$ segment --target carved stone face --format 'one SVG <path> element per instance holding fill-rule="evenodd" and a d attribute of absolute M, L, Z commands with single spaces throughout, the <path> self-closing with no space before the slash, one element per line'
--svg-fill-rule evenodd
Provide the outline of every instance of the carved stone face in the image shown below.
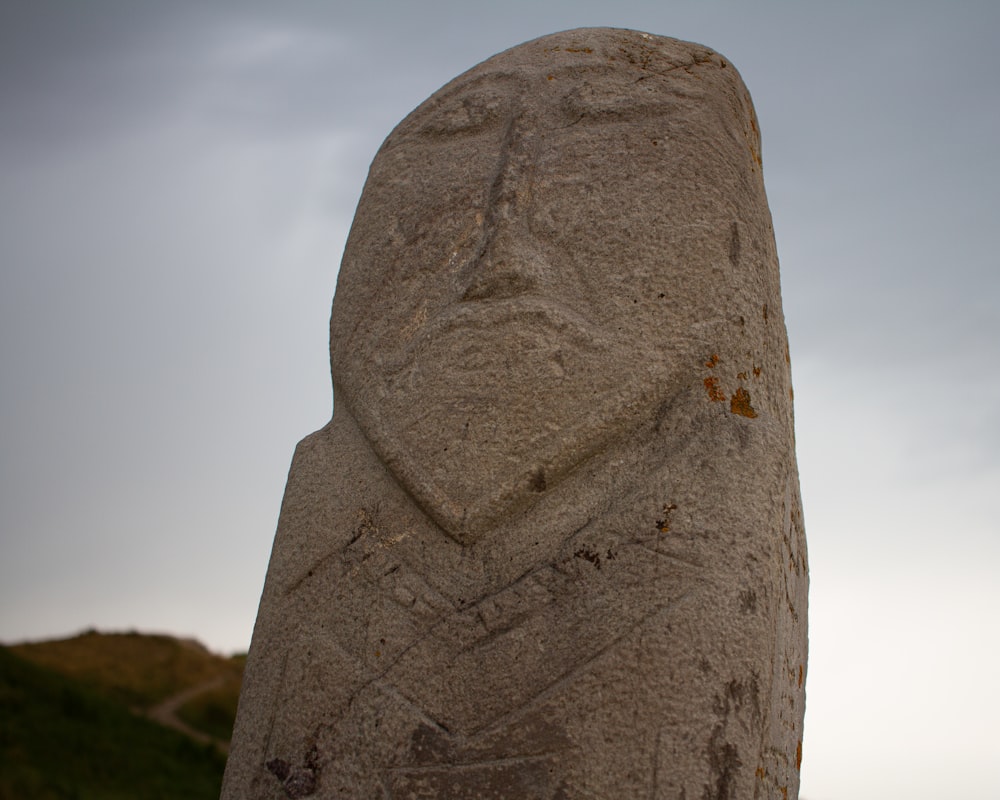
<path fill-rule="evenodd" d="M 714 53 L 699 54 L 672 41 L 607 30 L 578 48 L 547 47 L 545 38 L 492 58 L 444 87 L 405 119 L 387 139 L 372 166 L 342 264 L 332 322 L 332 363 L 339 399 L 345 401 L 376 451 L 415 500 L 455 539 L 469 544 L 558 485 L 561 478 L 610 443 L 678 389 L 704 348 L 691 335 L 712 317 L 726 288 L 706 281 L 705 261 L 730 262 L 739 251 L 738 212 L 743 196 L 758 196 L 761 187 L 746 187 L 747 164 L 758 160 L 756 130 L 745 129 L 750 104 L 737 73 Z M 704 150 L 722 147 L 732 158 L 704 158 Z M 720 144 L 705 137 L 722 129 L 730 138 Z M 720 81 L 730 102 L 718 102 Z"/>

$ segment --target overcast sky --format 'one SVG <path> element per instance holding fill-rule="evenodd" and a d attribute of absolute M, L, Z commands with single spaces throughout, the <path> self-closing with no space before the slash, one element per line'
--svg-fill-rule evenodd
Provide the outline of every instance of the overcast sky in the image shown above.
<path fill-rule="evenodd" d="M 326 423 L 332 407 L 327 348 L 329 310 L 342 249 L 369 162 L 392 126 L 443 83 L 497 51 L 546 33 L 586 25 L 627 27 L 706 43 L 733 60 L 753 95 L 762 128 L 765 178 L 776 230 L 795 385 L 798 450 L 811 563 L 810 657 L 802 793 L 809 800 L 1000 798 L 1000 701 L 994 685 L 1000 660 L 1000 541 L 994 504 L 1000 492 L 1000 267 L 996 242 L 1000 193 L 1000 6 L 994 2 L 571 2 L 165 3 L 2 1 L 0 18 L 0 641 L 62 636 L 89 626 L 192 634 L 219 651 L 245 650 L 249 641 L 291 453 L 297 440 Z"/>

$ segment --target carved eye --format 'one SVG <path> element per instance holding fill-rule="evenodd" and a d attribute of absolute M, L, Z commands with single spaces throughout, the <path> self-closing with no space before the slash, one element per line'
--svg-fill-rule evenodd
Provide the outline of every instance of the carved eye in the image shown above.
<path fill-rule="evenodd" d="M 697 90 L 663 84 L 658 80 L 652 78 L 624 85 L 583 83 L 563 98 L 560 104 L 563 115 L 572 121 L 587 118 L 600 121 L 644 119 L 650 116 L 668 114 L 674 109 L 679 98 L 700 99 L 702 94 Z"/>
<path fill-rule="evenodd" d="M 613 116 L 618 118 L 631 110 L 634 103 L 633 99 L 628 93 L 609 91 L 607 87 L 583 83 L 563 98 L 561 104 L 564 114 L 571 118 L 589 117 L 596 118 Z"/>
<path fill-rule="evenodd" d="M 438 108 L 431 112 L 431 116 L 421 127 L 419 132 L 423 135 L 450 135 L 475 132 L 491 128 L 505 116 L 508 104 L 507 98 L 495 94 L 481 93 L 450 98 Z"/>

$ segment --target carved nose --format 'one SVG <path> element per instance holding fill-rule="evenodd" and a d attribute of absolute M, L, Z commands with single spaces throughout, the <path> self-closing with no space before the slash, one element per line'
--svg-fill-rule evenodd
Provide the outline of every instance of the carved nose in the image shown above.
<path fill-rule="evenodd" d="M 498 221 L 486 233 L 484 245 L 480 253 L 473 261 L 471 279 L 462 296 L 464 301 L 478 301 L 492 299 L 504 299 L 531 292 L 537 288 L 541 277 L 542 261 L 532 244 L 527 224 L 517 219 Z"/>
<path fill-rule="evenodd" d="M 537 248 L 528 224 L 528 216 L 531 200 L 532 175 L 534 168 L 534 145 L 531 135 L 524 131 L 518 119 L 511 120 L 501 158 L 489 195 L 481 244 L 475 256 L 471 259 L 468 280 L 462 299 L 469 301 L 507 298 L 534 291 L 542 280 L 545 270 L 544 260 Z"/>

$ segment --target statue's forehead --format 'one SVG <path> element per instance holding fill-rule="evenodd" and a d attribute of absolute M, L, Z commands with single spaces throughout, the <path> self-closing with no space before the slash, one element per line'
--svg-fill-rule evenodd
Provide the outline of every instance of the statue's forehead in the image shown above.
<path fill-rule="evenodd" d="M 645 80 L 653 79 L 654 83 L 663 76 L 653 73 L 638 73 L 627 64 L 601 59 L 574 60 L 553 62 L 543 61 L 506 66 L 499 64 L 492 66 L 488 62 L 456 79 L 431 96 L 420 108 L 442 102 L 454 97 L 474 93 L 478 91 L 515 96 L 529 94 L 557 95 L 574 89 L 584 84 L 611 84 L 623 90 L 625 95 L 632 94 L 629 88 Z"/>
<path fill-rule="evenodd" d="M 436 119 L 442 122 L 441 134 L 449 129 L 446 121 L 533 110 L 540 115 L 562 115 L 573 122 L 587 117 L 608 119 L 636 116 L 646 117 L 669 113 L 678 101 L 692 101 L 701 97 L 702 91 L 695 83 L 682 77 L 647 71 L 639 72 L 629 64 L 605 59 L 588 58 L 510 65 L 485 63 L 442 88 L 412 112 L 396 131 L 397 136 L 421 130 L 421 126 Z"/>

